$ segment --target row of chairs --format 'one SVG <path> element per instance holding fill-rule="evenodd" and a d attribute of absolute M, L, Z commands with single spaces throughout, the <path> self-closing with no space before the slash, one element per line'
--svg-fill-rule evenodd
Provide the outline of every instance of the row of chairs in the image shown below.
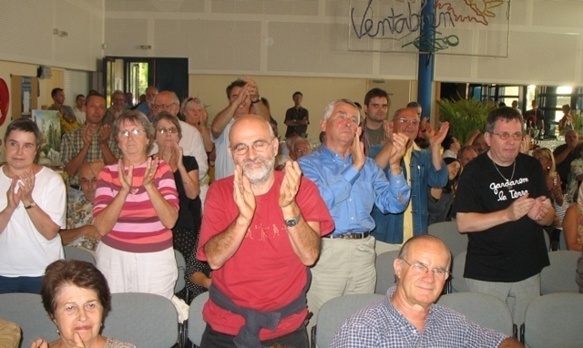
<path fill-rule="evenodd" d="M 130 342 L 141 348 L 157 348 L 184 347 L 191 343 L 199 347 L 206 324 L 202 317 L 202 309 L 208 298 L 208 293 L 201 294 L 191 303 L 188 320 L 184 328 L 180 328 L 177 311 L 173 303 L 166 298 L 158 295 L 143 293 L 118 293 L 112 295 L 112 308 L 105 320 L 102 335 L 123 341 Z M 58 339 L 56 328 L 43 307 L 40 295 L 23 293 L 0 294 L 0 317 L 15 323 L 21 327 L 22 333 L 21 348 L 28 348 L 35 339 L 42 337 L 49 342 Z"/>
<path fill-rule="evenodd" d="M 575 278 L 577 263 L 580 253 L 575 251 L 563 250 L 549 252 L 550 266 L 545 267 L 541 273 L 541 295 L 559 292 L 569 292 L 578 293 L 579 289 L 576 283 Z M 376 294 L 385 294 L 389 288 L 395 284 L 395 275 L 393 267 L 393 262 L 398 256 L 398 251 L 390 251 L 378 255 L 376 260 L 377 280 L 375 291 Z M 451 269 L 450 290 L 445 292 L 468 292 L 469 289 L 463 276 L 465 268 L 466 251 L 464 250 L 454 257 Z"/>
<path fill-rule="evenodd" d="M 103 335 L 134 343 L 138 347 L 153 347 L 160 348 L 186 345 L 186 337 L 193 343 L 199 346 L 206 323 L 202 320 L 202 307 L 208 299 L 208 293 L 201 294 L 191 304 L 190 313 L 185 336 L 180 336 L 177 313 L 171 301 L 158 295 L 138 293 L 112 294 L 112 309 L 104 323 Z M 583 294 L 573 293 L 556 293 L 539 297 L 530 304 L 527 313 L 526 322 L 520 333 L 525 343 L 531 348 L 544 347 L 578 347 L 583 341 L 583 302 Z M 21 325 L 23 333 L 22 347 L 29 347 L 33 340 L 41 336 L 50 341 L 58 338 L 54 325 L 47 315 L 42 305 L 40 295 L 19 293 L 0 294 L 0 316 Z M 508 308 L 504 302 L 490 295 L 463 292 L 443 295 L 438 303 L 451 308 L 465 315 L 470 319 L 484 326 L 512 335 L 512 320 Z M 320 310 L 316 332 L 316 340 L 320 348 L 328 347 L 337 328 L 351 315 L 367 305 L 381 301 L 385 295 L 373 294 L 371 295 L 347 295 L 330 300 Z"/>
<path fill-rule="evenodd" d="M 557 292 L 578 292 L 578 287 L 575 281 L 575 273 L 580 252 L 566 250 L 563 234 L 562 233 L 561 250 L 549 252 L 550 266 L 544 268 L 541 273 L 541 295 Z M 427 232 L 436 236 L 443 240 L 450 249 L 453 256 L 452 271 L 452 275 L 449 286 L 448 292 L 460 292 L 469 291 L 463 276 L 465 265 L 467 242 L 467 236 L 458 232 L 455 221 L 449 221 L 430 225 Z M 548 247 L 551 245 L 545 232 L 545 237 Z M 384 258 L 391 258 L 388 255 Z"/>
<path fill-rule="evenodd" d="M 541 274 L 541 295 L 562 292 L 567 292 L 578 293 L 579 289 L 575 279 L 576 275 L 577 261 L 580 255 L 578 251 L 563 250 L 553 251 L 548 253 L 550 265 L 542 269 Z M 453 258 L 451 283 L 453 292 L 461 292 L 470 291 L 463 276 L 465 267 L 466 251 L 463 251 Z"/>
<path fill-rule="evenodd" d="M 583 294 L 573 293 L 556 293 L 539 297 L 530 304 L 527 310 L 525 323 L 520 330 L 520 338 L 529 348 L 538 348 L 559 347 L 563 348 L 580 347 L 583 340 L 583 314 Z M 485 327 L 499 331 L 509 336 L 515 335 L 511 314 L 506 304 L 494 296 L 484 294 L 464 292 L 448 294 L 440 297 L 438 304 L 448 307 L 464 315 L 469 319 Z M 336 332 L 347 318 L 361 309 L 380 302 L 385 296 L 377 294 L 347 295 L 335 298 L 325 303 L 320 310 L 316 327 L 316 340 L 312 347 L 328 348 Z"/>
<path fill-rule="evenodd" d="M 467 249 L 468 240 L 467 235 L 458 232 L 456 221 L 446 221 L 433 224 L 428 226 L 428 233 L 437 236 L 446 243 L 450 249 L 452 255 L 457 255 Z M 559 242 L 559 250 L 567 250 L 564 233 L 560 233 Z M 545 242 L 548 250 L 551 251 L 551 242 L 548 234 L 544 232 Z"/>
<path fill-rule="evenodd" d="M 183 324 L 179 322 L 179 318 L 173 303 L 164 297 L 150 294 L 138 293 L 121 293 L 112 295 L 112 310 L 106 319 L 102 335 L 113 337 L 120 340 L 134 343 L 138 347 L 168 347 L 177 346 L 182 347 L 186 339 L 186 331 Z M 21 347 L 29 347 L 32 341 L 38 337 L 42 337 L 49 341 L 57 339 L 56 329 L 54 324 L 48 317 L 42 305 L 40 295 L 12 293 L 13 294 L 0 294 L 0 317 L 10 320 L 20 325 L 23 332 Z M 65 258 L 85 261 L 95 265 L 96 261 L 92 253 L 82 248 L 64 246 Z M 180 252 L 175 251 L 179 275 L 175 288 L 176 294 L 185 288 L 186 261 Z"/>
<path fill-rule="evenodd" d="M 102 335 L 120 340 L 133 343 L 138 347 L 164 348 L 179 345 L 180 341 L 178 326 L 178 314 L 172 302 L 166 298 L 158 295 L 142 293 L 120 293 L 112 295 L 112 308 L 105 320 Z M 50 342 L 58 338 L 55 326 L 44 309 L 40 295 L 24 293 L 9 293 L 0 295 L 0 317 L 18 324 L 22 330 L 22 336 L 21 347 L 28 348 L 35 339 L 41 337 Z"/>

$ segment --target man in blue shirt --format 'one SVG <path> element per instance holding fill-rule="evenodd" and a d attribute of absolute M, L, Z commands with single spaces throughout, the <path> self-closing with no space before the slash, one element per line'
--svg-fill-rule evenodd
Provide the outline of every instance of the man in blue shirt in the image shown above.
<path fill-rule="evenodd" d="M 518 341 L 499 332 L 479 326 L 462 315 L 448 308 L 434 303 L 438 298 L 449 275 L 451 255 L 446 245 L 437 237 L 430 235 L 420 235 L 410 239 L 403 245 L 398 258 L 394 261 L 393 266 L 398 279 L 397 285 L 389 289 L 386 296 L 382 302 L 368 306 L 355 314 L 346 321 L 337 332 L 330 347 L 335 348 L 370 347 L 385 348 L 404 347 L 436 347 L 447 348 L 470 347 L 523 347 Z"/>
<path fill-rule="evenodd" d="M 321 130 L 327 134 L 324 144 L 310 155 L 302 157 L 299 162 L 305 176 L 315 182 L 334 220 L 335 226 L 333 233 L 322 240 L 322 249 L 319 260 L 312 269 L 313 280 L 307 297 L 309 310 L 314 313 L 313 323 L 322 304 L 332 298 L 346 294 L 365 293 L 373 293 L 376 281 L 375 260 L 375 240 L 369 233 L 376 226 L 370 214 L 373 204 L 383 212 L 399 213 L 403 211 L 410 197 L 410 187 L 407 185 L 399 164 L 405 150 L 408 138 L 401 134 L 393 134 L 389 156 L 389 173 L 388 178 L 372 159 L 365 157 L 363 144 L 359 139 L 361 132 L 359 127 L 360 114 L 355 104 L 351 101 L 344 99 L 332 102 L 327 106 L 321 122 Z"/>
<path fill-rule="evenodd" d="M 428 123 L 424 125 L 423 132 L 430 145 L 428 149 L 421 149 L 415 143 L 421 123 L 416 108 L 401 108 L 395 112 L 392 121 L 388 130 L 397 134 L 403 134 L 408 137 L 407 148 L 400 164 L 411 188 L 411 202 L 407 202 L 406 210 L 398 212 L 384 212 L 378 209 L 373 209 L 372 216 L 377 227 L 371 232 L 377 241 L 377 253 L 391 249 L 386 243 L 401 244 L 412 236 L 427 233 L 428 221 L 428 193 L 429 187 L 443 187 L 447 184 L 448 176 L 447 168 L 441 156 L 441 144 L 449 129 L 449 124 L 444 121 L 439 130 L 434 131 Z M 380 168 L 386 168 L 389 164 L 389 154 L 391 150 L 391 143 L 386 146 L 382 145 L 371 148 L 367 156 L 373 157 Z"/>

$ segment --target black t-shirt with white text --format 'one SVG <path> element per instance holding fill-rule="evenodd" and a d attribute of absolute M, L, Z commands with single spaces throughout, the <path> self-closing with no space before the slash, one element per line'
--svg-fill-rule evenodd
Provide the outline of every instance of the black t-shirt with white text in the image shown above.
<path fill-rule="evenodd" d="M 543 228 L 526 215 L 518 220 L 501 224 L 480 232 L 468 232 L 468 247 L 464 277 L 484 281 L 507 282 L 518 282 L 539 273 L 549 262 Z M 518 198 L 528 193 L 530 198 L 549 195 L 540 162 L 532 157 L 520 153 L 516 159 L 516 168 L 513 176 L 514 166 L 498 167 L 499 173 L 488 153 L 484 153 L 466 165 L 460 178 L 454 206 L 458 213 L 489 213 L 505 209 Z"/>

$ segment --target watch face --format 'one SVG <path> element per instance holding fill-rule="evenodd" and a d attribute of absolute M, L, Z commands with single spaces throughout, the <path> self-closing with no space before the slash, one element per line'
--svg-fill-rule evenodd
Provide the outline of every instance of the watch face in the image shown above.
<path fill-rule="evenodd" d="M 293 227 L 297 225 L 298 223 L 298 219 L 296 218 L 291 218 L 286 220 L 285 219 L 286 226 L 289 227 Z"/>

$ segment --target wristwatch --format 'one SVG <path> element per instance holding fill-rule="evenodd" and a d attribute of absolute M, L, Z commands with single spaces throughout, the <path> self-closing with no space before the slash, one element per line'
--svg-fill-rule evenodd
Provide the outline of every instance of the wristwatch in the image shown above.
<path fill-rule="evenodd" d="M 33 201 L 28 205 L 23 208 L 27 209 L 27 210 L 32 208 L 36 206 L 36 203 Z"/>
<path fill-rule="evenodd" d="M 251 101 L 251 104 L 255 104 L 261 101 L 261 99 L 258 95 L 258 97 L 255 101 Z"/>
<path fill-rule="evenodd" d="M 287 219 L 285 219 L 285 223 L 287 227 L 293 227 L 297 225 L 298 224 L 301 217 L 301 213 L 294 217 Z"/>

